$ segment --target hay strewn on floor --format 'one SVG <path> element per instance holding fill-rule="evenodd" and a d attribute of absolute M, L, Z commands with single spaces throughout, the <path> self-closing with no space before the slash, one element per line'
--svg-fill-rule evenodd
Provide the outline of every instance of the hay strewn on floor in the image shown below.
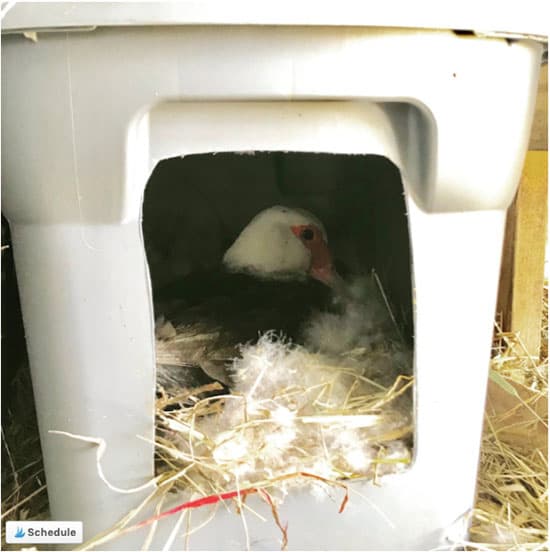
<path fill-rule="evenodd" d="M 1 550 L 20 549 L 18 545 L 10 545 L 5 542 L 5 521 L 14 520 L 45 520 L 49 518 L 49 509 L 41 451 L 28 366 L 20 367 L 11 387 L 13 401 L 8 408 L 3 408 L 2 423 L 2 459 L 1 546 Z"/>
<path fill-rule="evenodd" d="M 477 500 L 472 516 L 471 539 L 470 548 L 481 550 L 547 550 L 548 534 L 548 289 L 547 284 L 544 291 L 544 301 L 541 357 L 537 359 L 529 356 L 518 335 L 504 333 L 497 330 L 489 384 L 485 423 L 481 453 Z"/>

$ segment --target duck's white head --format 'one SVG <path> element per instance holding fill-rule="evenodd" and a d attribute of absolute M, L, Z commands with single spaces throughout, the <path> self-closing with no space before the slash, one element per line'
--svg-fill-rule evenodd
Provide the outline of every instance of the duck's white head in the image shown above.
<path fill-rule="evenodd" d="M 223 264 L 232 272 L 247 272 L 263 278 L 276 279 L 304 279 L 310 276 L 328 285 L 332 284 L 335 275 L 330 251 L 328 247 L 326 232 L 321 222 L 312 214 L 304 210 L 279 206 L 275 206 L 264 210 L 255 216 L 224 255 Z"/>

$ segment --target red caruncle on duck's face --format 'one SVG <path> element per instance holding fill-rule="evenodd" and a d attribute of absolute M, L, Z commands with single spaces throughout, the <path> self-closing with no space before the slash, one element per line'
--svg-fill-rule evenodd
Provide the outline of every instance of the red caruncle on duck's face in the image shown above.
<path fill-rule="evenodd" d="M 291 229 L 294 234 L 310 252 L 311 256 L 311 261 L 309 271 L 310 276 L 330 286 L 334 278 L 334 272 L 332 262 L 332 257 L 327 243 L 322 232 L 319 227 L 313 224 L 291 225 Z"/>

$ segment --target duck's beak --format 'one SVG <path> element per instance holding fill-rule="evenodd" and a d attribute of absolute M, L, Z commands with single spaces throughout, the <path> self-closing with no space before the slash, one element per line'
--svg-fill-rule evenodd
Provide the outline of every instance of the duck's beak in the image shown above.
<path fill-rule="evenodd" d="M 309 272 L 310 276 L 331 287 L 335 278 L 335 274 L 334 270 L 331 266 L 327 267 L 314 267 L 312 266 Z"/>
<path fill-rule="evenodd" d="M 315 244 L 311 249 L 311 263 L 309 272 L 310 276 L 330 287 L 332 287 L 339 278 L 333 266 L 331 253 L 327 243 L 323 240 Z"/>

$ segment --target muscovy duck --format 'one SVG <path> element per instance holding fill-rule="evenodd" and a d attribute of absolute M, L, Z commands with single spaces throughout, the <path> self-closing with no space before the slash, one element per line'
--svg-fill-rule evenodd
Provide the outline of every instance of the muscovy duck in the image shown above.
<path fill-rule="evenodd" d="M 239 345 L 257 340 L 260 335 L 270 330 L 283 335 L 295 342 L 300 342 L 300 332 L 311 313 L 331 308 L 333 288 L 340 286 L 340 279 L 335 270 L 324 227 L 315 216 L 304 210 L 275 205 L 258 213 L 243 230 L 226 252 L 219 269 L 192 273 L 157 293 L 157 311 L 169 320 L 176 330 L 170 340 L 157 339 L 158 382 L 166 387 L 179 386 L 193 388 L 212 381 L 210 376 L 230 386 L 230 381 L 226 369 L 229 361 L 239 354 Z M 173 368 L 185 366 L 187 370 Z"/>

